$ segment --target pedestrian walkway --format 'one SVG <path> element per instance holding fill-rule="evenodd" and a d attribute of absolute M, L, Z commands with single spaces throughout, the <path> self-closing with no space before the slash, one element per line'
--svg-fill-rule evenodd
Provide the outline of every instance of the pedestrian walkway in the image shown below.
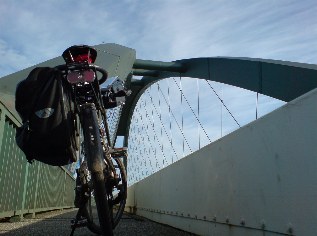
<path fill-rule="evenodd" d="M 71 235 L 70 221 L 75 217 L 77 210 L 75 209 L 68 209 L 68 210 L 48 212 L 37 214 L 35 218 L 29 219 L 24 219 L 19 222 L 11 222 L 7 219 L 2 219 L 0 223 L 0 235 L 25 236 L 29 235 L 36 236 L 42 236 Z M 150 236 L 169 235 L 177 236 L 188 235 L 192 235 L 192 234 L 167 226 L 153 222 L 141 217 L 124 214 L 119 224 L 114 232 L 114 236 L 152 235 Z M 76 229 L 74 236 L 84 236 L 96 235 L 89 231 L 86 227 Z"/>

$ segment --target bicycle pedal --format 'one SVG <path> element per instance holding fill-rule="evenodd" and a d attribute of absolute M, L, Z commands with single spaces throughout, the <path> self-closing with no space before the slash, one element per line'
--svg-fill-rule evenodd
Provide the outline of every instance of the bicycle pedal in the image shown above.
<path fill-rule="evenodd" d="M 72 219 L 74 220 L 71 220 L 71 228 L 75 228 L 73 227 L 77 228 L 86 227 L 88 222 L 87 223 L 87 219 L 85 219 L 79 220 L 75 225 L 76 219 Z"/>

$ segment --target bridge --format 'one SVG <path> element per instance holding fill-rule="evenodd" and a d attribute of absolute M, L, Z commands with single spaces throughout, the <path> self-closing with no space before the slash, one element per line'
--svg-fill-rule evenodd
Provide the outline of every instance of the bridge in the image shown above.
<path fill-rule="evenodd" d="M 95 45 L 98 52 L 96 64 L 108 70 L 110 77 L 119 76 L 132 92 L 125 106 L 108 110 L 112 144 L 128 146 L 128 158 L 124 160 L 127 169 L 129 189 L 126 211 L 185 231 L 200 235 L 317 235 L 317 203 L 317 131 L 316 127 L 317 115 L 317 65 L 263 59 L 222 57 L 185 59 L 172 62 L 162 62 L 136 59 L 136 50 L 114 44 Z M 0 141 L 0 218 L 8 217 L 19 218 L 49 210 L 73 208 L 74 180 L 71 171 L 74 167 L 51 167 L 39 163 L 27 164 L 21 152 L 15 145 L 15 128 L 22 123 L 14 108 L 15 87 L 35 66 L 55 66 L 63 63 L 63 58 L 59 57 L 4 77 L 0 81 Z"/>

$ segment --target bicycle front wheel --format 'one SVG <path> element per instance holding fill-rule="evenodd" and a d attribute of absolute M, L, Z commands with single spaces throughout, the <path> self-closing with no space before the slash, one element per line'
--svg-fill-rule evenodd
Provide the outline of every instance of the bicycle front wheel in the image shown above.
<path fill-rule="evenodd" d="M 100 134 L 97 115 L 96 109 L 94 104 L 84 104 L 81 108 L 81 120 L 84 138 L 84 143 L 85 153 L 87 161 L 88 169 L 91 175 L 91 179 L 94 197 L 95 199 L 98 216 L 101 230 L 102 230 L 102 235 L 113 235 L 111 215 L 109 210 L 106 187 L 106 180 L 104 174 L 105 164 L 103 156 L 103 150 L 101 142 Z"/>

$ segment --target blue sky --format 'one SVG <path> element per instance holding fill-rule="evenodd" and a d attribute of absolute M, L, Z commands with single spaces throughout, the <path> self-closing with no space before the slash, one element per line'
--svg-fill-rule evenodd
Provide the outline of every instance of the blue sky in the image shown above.
<path fill-rule="evenodd" d="M 135 49 L 138 59 L 169 61 L 188 58 L 221 56 L 263 58 L 317 64 L 317 0 L 311 0 L 133 0 L 47 0 L 43 1 L 35 0 L 0 0 L 0 77 L 7 75 L 28 67 L 61 55 L 64 50 L 73 44 L 82 44 L 95 45 L 103 43 L 115 43 Z M 254 119 L 255 109 L 249 107 L 254 106 L 256 96 L 252 93 L 240 92 L 232 92 L 232 88 L 224 87 L 219 93 L 242 126 Z M 229 128 L 224 125 L 222 129 L 231 131 L 236 125 L 220 105 L 216 98 L 210 106 L 205 108 L 202 103 L 201 109 L 216 114 L 206 113 L 219 128 L 220 119 L 219 112 L 224 113 L 224 120 L 229 120 Z M 283 104 L 261 97 L 263 114 Z M 219 137 L 219 134 L 213 135 L 214 129 L 208 129 L 212 138 Z M 197 127 L 192 127 L 187 133 L 197 133 Z M 208 93 L 209 98 L 211 91 L 207 87 L 206 91 L 201 90 L 201 94 Z M 193 119 L 192 115 L 187 115 L 188 119 Z M 215 125 L 209 121 L 210 126 Z"/>
<path fill-rule="evenodd" d="M 85 44 L 94 45 L 103 43 L 115 43 L 134 48 L 137 53 L 137 58 L 166 61 L 195 57 L 218 56 L 247 57 L 274 59 L 317 64 L 317 2 L 313 0 L 204 0 L 123 0 L 119 1 L 101 0 L 47 0 L 43 1 L 33 0 L 1 0 L 0 9 L 0 77 L 60 55 L 69 46 L 75 44 Z"/>

